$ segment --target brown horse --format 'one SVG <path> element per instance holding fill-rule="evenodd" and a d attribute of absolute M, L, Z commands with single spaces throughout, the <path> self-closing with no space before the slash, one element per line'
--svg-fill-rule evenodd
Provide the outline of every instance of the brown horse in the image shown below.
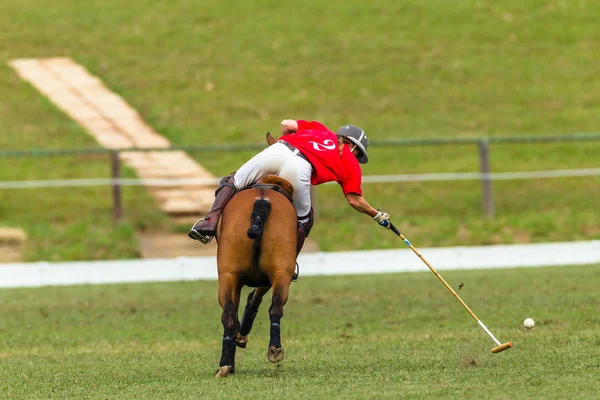
<path fill-rule="evenodd" d="M 224 331 L 221 357 L 216 377 L 224 377 L 235 372 L 235 359 L 236 345 L 244 349 L 263 296 L 273 287 L 272 302 L 269 310 L 270 322 L 270 339 L 267 355 L 268 360 L 273 363 L 277 363 L 284 359 L 284 351 L 281 345 L 280 330 L 280 323 L 295 270 L 298 223 L 296 212 L 291 202 L 293 188 L 289 183 L 280 177 L 269 175 L 251 188 L 242 190 L 231 199 L 225 208 L 218 225 L 217 234 L 218 247 L 217 256 L 219 286 L 218 291 L 218 300 L 223 310 L 222 321 Z M 240 324 L 238 314 L 242 286 L 256 287 L 248 297 L 248 301 Z"/>

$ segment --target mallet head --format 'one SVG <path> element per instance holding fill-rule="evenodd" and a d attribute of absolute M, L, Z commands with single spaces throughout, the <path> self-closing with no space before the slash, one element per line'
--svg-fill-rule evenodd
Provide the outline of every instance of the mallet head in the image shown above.
<path fill-rule="evenodd" d="M 498 353 L 508 349 L 512 347 L 513 345 L 513 343 L 511 342 L 507 342 L 496 347 L 491 350 L 492 353 Z"/>

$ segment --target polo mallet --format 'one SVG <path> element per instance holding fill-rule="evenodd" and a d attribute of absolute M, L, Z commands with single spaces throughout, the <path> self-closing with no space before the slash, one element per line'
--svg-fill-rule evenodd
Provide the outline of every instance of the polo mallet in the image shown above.
<path fill-rule="evenodd" d="M 508 342 L 501 344 L 486 326 L 477 317 L 466 304 L 431 265 L 417 250 L 403 234 L 390 222 L 386 221 L 390 224 L 390 229 L 402 239 L 413 251 L 429 268 L 439 279 L 477 322 L 481 327 L 493 340 L 498 345 L 491 350 L 492 353 L 498 353 L 510 348 L 513 346 L 513 342 Z"/>

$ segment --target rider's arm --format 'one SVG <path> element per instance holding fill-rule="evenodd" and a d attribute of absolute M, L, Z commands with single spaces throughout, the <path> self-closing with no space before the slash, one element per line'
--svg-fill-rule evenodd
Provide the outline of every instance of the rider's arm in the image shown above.
<path fill-rule="evenodd" d="M 290 134 L 295 133 L 298 129 L 298 121 L 289 119 L 288 119 L 281 121 L 281 131 L 282 135 Z"/>
<path fill-rule="evenodd" d="M 345 146 L 342 156 L 342 160 L 348 173 L 342 183 L 342 187 L 349 204 L 355 209 L 360 212 L 370 216 L 380 225 L 388 229 L 392 226 L 389 222 L 390 218 L 388 214 L 380 211 L 374 208 L 366 201 L 362 195 L 362 191 L 360 187 L 362 173 L 355 158 Z M 352 163 L 348 161 L 352 159 Z"/>
<path fill-rule="evenodd" d="M 350 205 L 357 210 L 370 216 L 380 225 L 388 229 L 391 227 L 389 214 L 375 209 L 371 206 L 368 203 L 362 196 L 354 193 L 347 193 L 346 197 Z"/>
<path fill-rule="evenodd" d="M 349 193 L 345 195 L 348 201 L 348 202 L 352 207 L 358 211 L 368 215 L 374 217 L 378 214 L 378 210 L 374 208 L 365 200 L 363 196 L 353 193 Z"/>
<path fill-rule="evenodd" d="M 309 130 L 325 132 L 330 132 L 328 128 L 319 122 L 317 121 L 298 120 L 286 119 L 281 122 L 281 131 L 282 135 L 292 134 L 298 131 L 305 130 Z"/>

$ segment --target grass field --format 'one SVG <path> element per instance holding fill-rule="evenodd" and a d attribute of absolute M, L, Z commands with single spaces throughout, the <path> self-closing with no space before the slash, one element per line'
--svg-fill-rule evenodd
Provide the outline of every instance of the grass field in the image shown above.
<path fill-rule="evenodd" d="M 314 0 L 302 2 L 263 0 L 242 5 L 228 1 L 119 2 L 114 0 L 1 2 L 0 6 L 0 149 L 96 147 L 92 137 L 16 76 L 5 63 L 12 58 L 72 56 L 127 100 L 151 125 L 176 144 L 260 143 L 266 130 L 276 131 L 282 118 L 318 119 L 335 129 L 349 120 L 366 129 L 372 140 L 402 137 L 450 137 L 589 132 L 600 131 L 600 81 L 595 62 L 600 46 L 598 2 L 545 0 L 483 2 L 472 0 L 422 2 L 415 0 L 399 2 L 353 0 L 328 4 Z M 599 178 L 503 182 L 494 185 L 498 217 L 490 222 L 482 221 L 478 182 L 364 185 L 366 199 L 389 214 L 420 245 L 470 244 L 600 238 L 600 217 L 596 211 L 600 195 Z M 0 191 L 0 219 L 3 225 L 24 227 L 30 235 L 27 260 L 136 257 L 136 232 L 143 229 L 186 231 L 166 220 L 143 189 L 126 189 L 126 224 L 117 228 L 111 227 L 109 188 Z M 380 235 L 377 226 L 347 207 L 339 189 L 326 186 L 318 189 L 320 214 L 312 237 L 326 250 L 396 246 L 395 238 Z M 373 148 L 364 174 L 477 171 L 477 148 L 467 146 L 427 148 Z M 493 171 L 597 167 L 600 144 L 494 145 L 491 151 Z M 108 160 L 96 158 L 0 159 L 0 180 L 108 177 Z M 195 158 L 217 175 L 231 172 L 252 154 L 246 153 L 214 155 L 196 154 Z"/>
<path fill-rule="evenodd" d="M 456 289 L 460 281 L 465 285 L 458 293 L 501 341 L 513 340 L 514 348 L 499 354 L 491 355 L 492 341 L 430 272 L 368 276 L 304 278 L 293 285 L 282 323 L 282 341 L 287 357 L 277 368 L 265 359 L 268 338 L 268 301 L 263 302 L 246 350 L 238 350 L 237 374 L 222 381 L 213 378 L 219 361 L 222 330 L 215 282 L 161 283 L 1 290 L 2 314 L 0 321 L 0 398 L 71 398 L 84 399 L 125 398 L 225 399 L 246 397 L 261 398 L 384 398 L 437 399 L 441 398 L 494 399 L 597 399 L 597 379 L 600 374 L 600 293 L 597 289 L 600 266 L 573 267 L 444 272 L 445 279 Z M 536 328 L 527 331 L 521 324 L 526 317 L 535 318 Z"/>

